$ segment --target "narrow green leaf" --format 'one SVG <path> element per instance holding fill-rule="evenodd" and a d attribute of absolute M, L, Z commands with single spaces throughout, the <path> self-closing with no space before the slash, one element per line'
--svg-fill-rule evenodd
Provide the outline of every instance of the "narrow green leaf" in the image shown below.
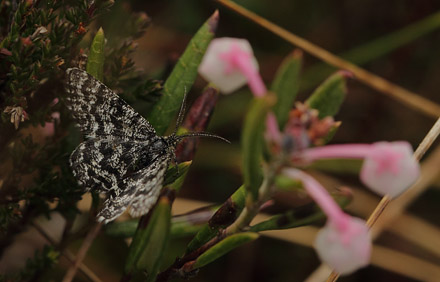
<path fill-rule="evenodd" d="M 310 107 L 319 111 L 319 117 L 323 118 L 327 116 L 334 116 L 338 112 L 341 105 L 345 97 L 347 91 L 345 81 L 346 76 L 345 72 L 337 72 L 331 76 L 320 85 L 308 99 L 306 102 Z"/>
<path fill-rule="evenodd" d="M 250 230 L 254 232 L 259 232 L 269 230 L 289 229 L 309 225 L 321 219 L 326 218 L 323 212 L 319 210 L 305 217 L 303 216 L 301 212 L 293 211 L 289 211 L 284 213 L 280 215 L 276 215 L 267 220 L 250 227 Z"/>
<path fill-rule="evenodd" d="M 215 237 L 218 231 L 218 228 L 213 228 L 208 225 L 210 224 L 205 224 L 197 233 L 190 242 L 187 246 L 187 248 L 185 252 L 187 254 L 191 253 L 196 250 L 211 239 Z"/>
<path fill-rule="evenodd" d="M 243 233 L 235 234 L 228 237 L 224 239 L 218 243 L 198 257 L 193 266 L 194 269 L 202 267 L 210 263 L 224 255 L 234 249 L 244 244 L 252 241 L 258 238 L 259 234 L 252 232 L 245 232 Z"/>
<path fill-rule="evenodd" d="M 312 224 L 321 219 L 325 218 L 325 215 L 314 203 L 292 210 L 286 212 L 282 214 L 276 215 L 267 220 L 250 227 L 250 231 L 255 232 L 259 232 L 269 230 L 289 229 L 308 225 Z M 344 190 L 343 189 L 335 192 L 331 194 L 336 203 L 343 208 L 347 206 L 351 202 L 352 198 L 352 194 L 348 189 Z"/>
<path fill-rule="evenodd" d="M 138 270 L 147 271 L 148 275 L 147 281 L 154 281 L 159 269 L 163 255 L 168 244 L 170 231 L 171 211 L 171 204 L 169 200 L 166 196 L 162 196 L 159 200 L 153 212 L 146 228 L 143 228 L 141 223 L 130 246 L 129 253 L 126 261 L 125 270 L 125 274 L 131 274 Z"/>
<path fill-rule="evenodd" d="M 275 177 L 275 185 L 277 188 L 277 189 L 285 191 L 297 191 L 301 189 L 302 187 L 302 183 L 299 181 L 295 179 L 293 179 L 282 174 L 280 174 Z"/>
<path fill-rule="evenodd" d="M 323 159 L 314 162 L 310 166 L 311 168 L 331 173 L 342 174 L 349 174 L 358 175 L 361 169 L 364 160 L 358 159 Z"/>
<path fill-rule="evenodd" d="M 192 161 L 188 161 L 180 164 L 179 163 L 179 168 L 181 164 L 182 165 L 182 169 L 179 173 L 179 175 L 176 180 L 167 187 L 173 190 L 177 193 L 181 188 L 185 179 L 190 166 L 191 166 Z"/>
<path fill-rule="evenodd" d="M 191 235 L 195 235 L 198 231 L 199 232 L 208 220 L 202 221 L 198 218 L 200 217 L 196 215 L 197 219 L 195 222 L 190 216 L 182 215 L 172 217 L 171 223 L 170 238 L 180 238 L 187 237 Z M 138 224 L 139 220 L 135 219 L 121 222 L 114 222 L 105 226 L 105 234 L 113 237 L 128 238 L 133 237 L 136 231 Z M 210 213 L 211 215 L 214 213 L 214 209 L 219 207 L 213 207 Z M 203 212 L 209 212 L 208 210 Z"/>
<path fill-rule="evenodd" d="M 180 185 L 183 183 L 181 183 L 184 179 L 184 177 L 189 169 L 191 165 L 192 161 L 188 161 L 188 162 L 179 163 L 178 166 L 170 166 L 167 171 L 165 177 L 163 186 L 167 186 L 173 183 L 174 183 L 180 179 Z M 182 178 L 183 175 L 183 180 Z"/>
<path fill-rule="evenodd" d="M 97 32 L 92 42 L 90 49 L 90 54 L 89 54 L 86 68 L 87 72 L 99 80 L 103 81 L 104 55 L 104 51 L 105 39 L 104 32 L 101 27 Z"/>
<path fill-rule="evenodd" d="M 205 224 L 198 232 L 190 242 L 187 247 L 186 254 L 193 252 L 214 237 L 215 237 L 220 227 L 227 227 L 225 226 L 212 226 L 209 224 Z M 244 185 L 243 185 L 234 192 L 231 196 L 219 209 L 227 207 L 225 206 L 233 207 L 233 209 L 225 208 L 230 211 L 233 210 L 230 220 L 232 223 L 236 219 L 241 212 L 244 207 L 245 203 L 246 191 Z"/>
<path fill-rule="evenodd" d="M 134 220 L 130 220 L 121 222 L 113 222 L 109 224 L 106 225 L 104 230 L 106 235 L 108 235 L 114 237 L 128 238 L 133 237 L 136 231 L 138 224 L 139 220 L 135 219 Z"/>
<path fill-rule="evenodd" d="M 178 111 L 185 93 L 189 91 L 193 83 L 197 76 L 198 67 L 209 44 L 213 38 L 218 22 L 218 12 L 216 11 L 197 32 L 189 43 L 185 51 L 177 63 L 172 72 L 164 84 L 163 89 L 163 95 L 149 115 L 148 120 L 156 130 L 158 134 L 162 135 L 168 127 L 175 115 Z"/>
<path fill-rule="evenodd" d="M 242 136 L 243 167 L 244 183 L 247 191 L 251 194 L 254 199 L 258 199 L 258 190 L 261 184 L 262 178 L 261 162 L 262 158 L 263 140 L 263 134 L 265 126 L 265 122 L 267 114 L 275 102 L 274 96 L 270 95 L 267 95 L 261 98 L 254 98 L 247 113 L 244 124 Z"/>
<path fill-rule="evenodd" d="M 273 82 L 271 90 L 277 95 L 277 102 L 273 108 L 273 111 L 277 119 L 279 127 L 283 128 L 288 118 L 288 114 L 292 107 L 297 94 L 299 89 L 300 73 L 302 62 L 302 53 L 300 50 L 296 50 L 291 54 L 285 58 L 281 65 L 278 69 Z"/>

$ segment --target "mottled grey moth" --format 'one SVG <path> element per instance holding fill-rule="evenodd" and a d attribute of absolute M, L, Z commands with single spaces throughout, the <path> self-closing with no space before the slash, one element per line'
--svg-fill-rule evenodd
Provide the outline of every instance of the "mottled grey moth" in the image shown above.
<path fill-rule="evenodd" d="M 66 104 L 81 131 L 86 137 L 86 141 L 82 142 L 73 152 L 70 157 L 70 165 L 79 184 L 87 191 L 93 190 L 107 194 L 103 209 L 98 214 L 98 221 L 106 223 L 113 220 L 120 215 L 129 207 L 129 214 L 135 217 L 146 214 L 156 202 L 163 184 L 165 173 L 170 163 L 175 157 L 174 151 L 177 145 L 184 137 L 204 136 L 222 138 L 218 136 L 203 132 L 195 132 L 177 136 L 176 132 L 183 119 L 184 105 L 183 101 L 174 133 L 165 137 L 158 136 L 148 121 L 144 118 L 109 88 L 85 71 L 77 68 L 71 68 L 66 71 L 67 75 L 67 95 Z"/>

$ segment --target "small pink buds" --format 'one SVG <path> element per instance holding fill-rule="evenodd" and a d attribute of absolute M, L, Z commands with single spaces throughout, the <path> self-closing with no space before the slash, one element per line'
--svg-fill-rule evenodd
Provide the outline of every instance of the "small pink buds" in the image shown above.
<path fill-rule="evenodd" d="M 228 37 L 213 39 L 199 67 L 199 71 L 200 75 L 217 86 L 221 92 L 227 94 L 231 93 L 244 85 L 248 83 L 251 90 L 255 96 L 263 97 L 267 90 L 258 72 L 258 64 L 253 54 L 252 48 L 248 41 L 244 39 L 229 38 Z"/>
<path fill-rule="evenodd" d="M 315 248 L 321 260 L 326 263 L 340 274 L 348 274 L 368 264 L 370 258 L 372 242 L 367 227 L 362 219 L 352 217 L 344 213 L 321 184 L 313 178 L 300 170 L 290 168 L 282 170 L 284 174 L 294 179 L 302 181 L 304 188 L 311 197 L 321 208 L 328 218 L 327 224 L 318 234 L 315 241 Z"/>
<path fill-rule="evenodd" d="M 413 156 L 413 151 L 410 144 L 403 141 L 397 142 L 380 142 L 372 144 L 371 148 L 365 158 L 360 175 L 361 180 L 372 190 L 381 195 L 388 195 L 393 198 L 401 194 L 412 184 L 416 181 L 420 173 L 420 167 L 418 162 Z"/>
<path fill-rule="evenodd" d="M 346 215 L 349 219 L 347 225 L 342 229 L 329 220 L 326 225 L 318 234 L 315 241 L 315 248 L 320 259 L 326 263 L 337 272 L 343 275 L 349 274 L 369 264 L 372 244 L 368 230 L 364 220 Z"/>

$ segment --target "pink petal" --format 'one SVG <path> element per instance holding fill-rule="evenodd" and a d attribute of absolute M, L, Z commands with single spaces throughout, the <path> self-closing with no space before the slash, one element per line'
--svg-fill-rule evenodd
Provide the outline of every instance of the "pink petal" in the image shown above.
<path fill-rule="evenodd" d="M 328 221 L 326 225 L 318 234 L 315 241 L 315 248 L 320 259 L 337 272 L 341 274 L 349 274 L 364 266 L 368 265 L 370 260 L 372 244 L 370 235 L 364 221 L 361 219 L 353 217 L 349 217 L 349 224 L 342 230 L 330 221 Z"/>
<path fill-rule="evenodd" d="M 243 39 L 231 38 L 226 37 L 212 40 L 199 67 L 199 73 L 202 77 L 216 85 L 222 93 L 227 94 L 232 93 L 247 83 L 250 75 L 252 78 L 252 85 L 255 85 L 257 91 L 261 92 L 261 84 L 260 86 L 251 75 L 255 73 L 258 74 L 258 64 L 253 55 L 252 47 L 247 40 Z"/>
<path fill-rule="evenodd" d="M 372 190 L 381 195 L 388 195 L 393 198 L 401 194 L 412 184 L 416 181 L 420 173 L 420 167 L 418 162 L 413 156 L 413 151 L 411 146 L 408 142 L 402 141 L 396 142 L 380 142 L 373 144 L 369 154 L 366 157 L 363 164 L 360 175 L 361 180 Z"/>

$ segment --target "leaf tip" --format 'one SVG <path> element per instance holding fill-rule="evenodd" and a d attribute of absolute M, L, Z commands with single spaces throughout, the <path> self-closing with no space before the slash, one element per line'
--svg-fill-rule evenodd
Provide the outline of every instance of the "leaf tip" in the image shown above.
<path fill-rule="evenodd" d="M 210 32 L 215 33 L 217 29 L 219 21 L 219 12 L 220 11 L 216 10 L 215 11 L 209 19 L 208 21 L 209 29 Z"/>
<path fill-rule="evenodd" d="M 347 70 L 340 70 L 336 72 L 336 73 L 346 79 L 354 79 L 355 77 L 353 73 Z"/>
<path fill-rule="evenodd" d="M 304 54 L 303 50 L 297 48 L 293 50 L 291 54 L 291 56 L 295 59 L 302 59 Z"/>

